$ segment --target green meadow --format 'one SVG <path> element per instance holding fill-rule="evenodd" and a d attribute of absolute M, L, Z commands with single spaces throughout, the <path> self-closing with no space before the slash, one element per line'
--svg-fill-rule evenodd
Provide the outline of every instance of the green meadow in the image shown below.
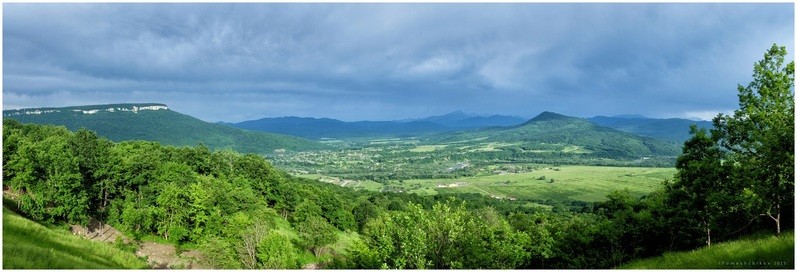
<path fill-rule="evenodd" d="M 421 194 L 430 194 L 454 192 L 461 193 L 478 193 L 494 197 L 537 200 L 554 199 L 567 199 L 579 201 L 592 202 L 606 200 L 606 195 L 617 190 L 628 190 L 632 195 L 641 196 L 651 192 L 660 187 L 663 181 L 673 176 L 675 169 L 669 168 L 611 167 L 589 166 L 551 166 L 524 173 L 516 173 L 494 174 L 452 179 L 429 179 L 407 180 L 400 182 L 393 181 L 389 185 L 399 185 L 408 189 L 407 192 Z"/>
<path fill-rule="evenodd" d="M 371 181 L 347 181 L 343 179 L 315 174 L 303 176 L 356 189 L 363 189 L 373 191 L 381 191 L 387 188 L 420 195 L 433 195 L 443 193 L 477 193 L 489 196 L 506 199 L 541 201 L 552 199 L 567 199 L 573 201 L 595 202 L 606 200 L 606 196 L 613 191 L 622 190 L 627 190 L 634 196 L 642 196 L 660 188 L 663 181 L 672 178 L 676 171 L 672 168 L 632 167 L 576 166 L 554 166 L 549 165 L 539 167 L 531 172 L 519 173 L 486 173 L 471 177 L 436 179 L 428 179 L 392 180 L 386 184 L 382 184 Z"/>
<path fill-rule="evenodd" d="M 25 218 L 4 207 L 3 208 L 3 269 L 144 269 L 148 268 L 145 261 L 136 257 L 134 253 L 121 250 L 110 244 L 85 239 L 74 235 L 65 229 L 49 228 Z"/>
<path fill-rule="evenodd" d="M 620 269 L 794 269 L 794 232 L 785 232 L 778 236 L 767 234 L 755 235 L 737 240 L 717 244 L 710 247 L 701 248 L 686 252 L 671 252 L 659 257 L 637 260 L 621 266 Z"/>

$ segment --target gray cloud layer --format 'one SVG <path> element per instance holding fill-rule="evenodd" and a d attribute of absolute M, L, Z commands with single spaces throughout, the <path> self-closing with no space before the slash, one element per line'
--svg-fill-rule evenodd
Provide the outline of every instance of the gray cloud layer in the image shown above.
<path fill-rule="evenodd" d="M 580 116 L 632 113 L 662 117 L 706 116 L 736 108 L 736 85 L 749 83 L 753 64 L 775 42 L 793 52 L 794 17 L 792 4 L 3 4 L 3 107 L 10 108 L 125 102 L 163 102 L 174 109 L 210 121 L 233 121 L 287 115 L 330 117 L 348 120 L 383 120 L 439 114 L 459 109 L 467 112 L 512 114 L 528 117 L 545 110 Z"/>

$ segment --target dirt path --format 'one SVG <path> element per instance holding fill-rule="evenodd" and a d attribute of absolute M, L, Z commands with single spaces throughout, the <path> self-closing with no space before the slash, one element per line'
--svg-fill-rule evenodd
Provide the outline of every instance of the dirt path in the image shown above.
<path fill-rule="evenodd" d="M 199 261 L 204 258 L 200 251 L 192 250 L 188 250 L 177 254 L 174 245 L 163 244 L 152 242 L 145 242 L 141 244 L 136 252 L 136 256 L 147 258 L 147 263 L 152 268 L 193 269 L 210 269 L 199 264 Z M 115 243 L 119 238 L 123 243 L 128 244 L 134 241 L 116 229 L 109 225 L 90 217 L 88 226 L 74 225 L 70 225 L 70 229 L 73 234 L 87 239 L 109 243 Z M 19 193 L 10 190 L 4 186 L 2 193 L 7 197 L 14 199 L 18 199 Z M 15 207 L 6 207 L 13 210 Z"/>
<path fill-rule="evenodd" d="M 141 244 L 136 252 L 136 256 L 141 257 L 145 257 L 149 266 L 156 269 L 165 268 L 190 269 L 208 269 L 198 264 L 199 260 L 202 259 L 202 254 L 195 250 L 189 250 L 177 254 L 175 247 L 171 245 L 152 242 L 145 242 Z M 79 225 L 70 225 L 73 234 L 78 235 L 91 240 L 113 243 L 118 239 L 127 244 L 133 241 L 111 226 L 91 218 L 88 226 L 84 227 Z"/>
<path fill-rule="evenodd" d="M 117 238 L 121 239 L 123 243 L 128 244 L 131 240 L 120 232 L 111 226 L 91 218 L 89 222 L 88 226 L 84 227 L 79 225 L 70 225 L 70 228 L 73 234 L 81 236 L 88 239 L 105 242 L 112 243 L 116 242 Z"/>
<path fill-rule="evenodd" d="M 152 242 L 144 242 L 140 247 L 136 253 L 137 256 L 142 257 L 146 257 L 148 263 L 152 268 L 161 269 L 167 268 L 176 269 L 209 269 L 198 264 L 197 261 L 202 258 L 201 252 L 194 250 L 185 251 L 179 254 L 176 253 L 175 247 L 171 245 Z"/>

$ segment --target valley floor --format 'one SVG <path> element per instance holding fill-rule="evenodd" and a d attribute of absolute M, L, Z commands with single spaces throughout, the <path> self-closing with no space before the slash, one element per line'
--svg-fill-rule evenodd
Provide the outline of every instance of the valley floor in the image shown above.
<path fill-rule="evenodd" d="M 367 180 L 356 180 L 316 174 L 306 174 L 301 176 L 349 188 L 383 192 L 387 191 L 429 195 L 457 193 L 476 193 L 502 200 L 551 207 L 543 203 L 554 201 L 568 201 L 593 202 L 604 201 L 609 193 L 619 190 L 628 190 L 632 195 L 641 196 L 660 188 L 663 180 L 672 179 L 676 169 L 670 168 L 636 167 L 574 166 L 535 165 L 534 169 L 516 173 L 499 170 L 478 174 L 474 176 L 457 178 L 393 180 L 383 183 Z"/>

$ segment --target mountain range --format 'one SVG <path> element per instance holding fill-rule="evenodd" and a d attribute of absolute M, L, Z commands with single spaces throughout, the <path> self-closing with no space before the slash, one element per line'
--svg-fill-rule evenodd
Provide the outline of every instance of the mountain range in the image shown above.
<path fill-rule="evenodd" d="M 296 151 L 326 149 L 330 146 L 309 139 L 360 137 L 421 137 L 425 142 L 438 143 L 458 141 L 522 143 L 521 147 L 529 149 L 539 148 L 543 145 L 573 146 L 599 156 L 626 157 L 631 158 L 651 155 L 674 156 L 680 153 L 681 142 L 688 138 L 688 126 L 694 123 L 701 127 L 710 127 L 711 122 L 680 119 L 656 119 L 637 116 L 578 118 L 550 112 L 544 112 L 527 121 L 519 117 L 495 115 L 491 116 L 476 116 L 457 111 L 448 114 L 423 118 L 392 121 L 369 121 L 347 122 L 326 118 L 312 118 L 290 117 L 267 118 L 230 124 L 213 124 L 171 110 L 164 104 L 144 103 L 140 104 L 120 104 L 10 110 L 3 111 L 3 117 L 26 123 L 62 125 L 73 131 L 84 127 L 114 141 L 135 140 L 157 141 L 167 145 L 196 145 L 201 143 L 214 149 L 231 148 L 239 152 L 264 154 L 280 149 Z"/>
<path fill-rule="evenodd" d="M 398 122 L 417 121 L 425 121 L 437 123 L 441 125 L 453 128 L 475 128 L 495 126 L 511 126 L 524 123 L 527 119 L 515 116 L 497 115 L 489 115 L 491 116 L 469 114 L 459 110 L 442 115 L 426 117 L 427 118 L 398 120 Z"/>
<path fill-rule="evenodd" d="M 187 146 L 194 146 L 200 143 L 214 149 L 230 148 L 239 152 L 263 154 L 270 153 L 278 149 L 296 150 L 323 149 L 326 145 L 313 141 L 286 135 L 245 130 L 218 124 L 208 123 L 193 117 L 170 110 L 167 105 L 154 103 L 140 103 L 136 104 L 119 104 L 78 106 L 74 107 L 3 110 L 3 119 L 13 119 L 23 123 L 62 125 L 73 131 L 81 128 L 85 128 L 96 132 L 100 135 L 114 141 L 139 140 L 157 141 L 164 145 Z"/>
<path fill-rule="evenodd" d="M 375 137 L 406 137 L 452 130 L 450 128 L 437 123 L 426 121 L 397 122 L 393 121 L 368 121 L 346 122 L 334 119 L 326 118 L 294 117 L 278 117 L 276 118 L 266 118 L 230 124 L 229 125 L 233 127 L 244 129 L 284 134 L 313 139 L 332 138 Z"/>
<path fill-rule="evenodd" d="M 226 125 L 251 130 L 278 133 L 313 139 L 334 138 L 430 136 L 439 133 L 493 127 L 509 127 L 518 125 L 528 120 L 520 117 L 501 115 L 481 116 L 465 113 L 461 111 L 455 111 L 443 115 L 412 119 L 406 119 L 391 121 L 366 121 L 348 122 L 327 118 L 295 117 L 287 117 L 265 118 L 234 123 L 223 123 Z M 689 126 L 694 123 L 700 128 L 711 129 L 712 123 L 708 121 L 699 121 L 679 118 L 659 119 L 633 114 L 634 115 L 598 116 L 583 119 L 595 124 L 638 135 L 674 142 L 679 144 L 689 139 Z"/>
<path fill-rule="evenodd" d="M 408 119 L 392 121 L 366 121 L 346 122 L 330 118 L 290 117 L 265 118 L 234 123 L 224 123 L 234 127 L 252 130 L 278 133 L 313 139 L 332 138 L 379 137 L 399 137 L 420 136 L 449 131 L 497 126 L 510 126 L 522 123 L 527 120 L 520 117 L 499 115 L 483 116 L 468 114 L 461 111 L 456 111 L 447 114 L 417 119 Z"/>
<path fill-rule="evenodd" d="M 680 154 L 680 145 L 672 142 L 634 134 L 595 124 L 585 119 L 563 115 L 551 112 L 545 112 L 519 125 L 508 127 L 492 127 L 475 130 L 444 133 L 430 137 L 431 142 L 436 143 L 456 142 L 461 141 L 519 143 L 526 149 L 539 149 L 556 144 L 558 149 L 564 146 L 572 146 L 573 151 L 588 152 L 600 157 L 625 158 L 636 158 L 648 156 L 675 156 Z"/>
<path fill-rule="evenodd" d="M 662 119 L 649 118 L 638 115 L 624 115 L 620 116 L 609 117 L 605 116 L 597 116 L 585 119 L 601 126 L 608 127 L 638 135 L 651 137 L 659 139 L 682 143 L 690 138 L 689 131 L 690 124 L 695 124 L 699 128 L 704 128 L 708 130 L 712 128 L 712 122 L 706 121 L 700 121 L 676 118 Z"/>

